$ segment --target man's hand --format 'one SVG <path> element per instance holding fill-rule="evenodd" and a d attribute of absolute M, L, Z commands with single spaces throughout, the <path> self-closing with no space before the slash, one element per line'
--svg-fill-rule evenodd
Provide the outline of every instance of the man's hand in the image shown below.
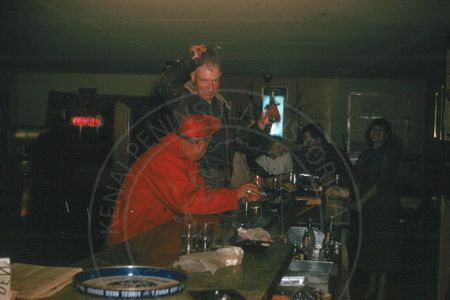
<path fill-rule="evenodd" d="M 193 59 L 198 58 L 200 58 L 202 54 L 203 53 L 207 51 L 207 47 L 206 49 L 205 45 L 201 44 L 202 45 L 191 45 L 191 48 L 190 46 L 189 51 L 194 53 L 193 57 L 192 57 Z"/>
<path fill-rule="evenodd" d="M 260 195 L 259 189 L 255 184 L 251 183 L 247 183 L 240 186 L 235 189 L 237 194 L 237 198 L 240 199 L 245 199 L 250 202 L 254 200 L 255 200 L 259 199 Z"/>

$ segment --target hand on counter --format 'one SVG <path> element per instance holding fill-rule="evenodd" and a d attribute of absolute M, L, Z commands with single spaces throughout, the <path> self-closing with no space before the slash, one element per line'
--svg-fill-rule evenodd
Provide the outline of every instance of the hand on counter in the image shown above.
<path fill-rule="evenodd" d="M 256 200 L 260 199 L 260 195 L 259 188 L 253 183 L 248 183 L 240 186 L 235 189 L 237 194 L 237 198 L 240 199 L 245 199 L 250 202 Z"/>

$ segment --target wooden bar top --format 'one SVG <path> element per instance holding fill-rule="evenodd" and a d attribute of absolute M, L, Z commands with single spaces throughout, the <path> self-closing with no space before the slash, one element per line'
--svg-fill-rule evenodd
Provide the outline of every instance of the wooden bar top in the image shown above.
<path fill-rule="evenodd" d="M 185 291 L 169 296 L 160 297 L 160 299 L 192 299 L 188 292 L 204 290 L 233 290 L 239 293 L 248 300 L 270 299 L 276 288 L 278 283 L 285 272 L 293 256 L 293 245 L 280 239 L 270 247 L 259 253 L 251 252 L 244 252 L 242 264 L 238 266 L 219 268 L 213 276 L 210 272 L 194 273 L 188 273 L 188 278 Z M 95 254 L 73 265 L 86 270 L 96 268 L 119 265 L 141 265 L 168 268 L 181 254 L 181 241 L 180 234 L 181 224 L 186 218 L 172 221 L 140 235 L 130 240 Z M 190 216 L 190 222 L 214 224 L 214 234 L 219 236 L 225 245 L 229 243 L 227 239 L 235 233 L 233 222 L 235 215 L 206 215 L 202 216 Z M 302 206 L 290 206 L 288 205 L 282 217 L 271 212 L 274 216 L 273 220 L 261 226 L 270 232 L 272 237 L 279 236 L 283 230 L 287 233 L 288 225 Z M 55 295 L 49 298 L 53 300 L 80 299 L 102 299 L 97 297 L 82 294 L 71 284 Z"/>

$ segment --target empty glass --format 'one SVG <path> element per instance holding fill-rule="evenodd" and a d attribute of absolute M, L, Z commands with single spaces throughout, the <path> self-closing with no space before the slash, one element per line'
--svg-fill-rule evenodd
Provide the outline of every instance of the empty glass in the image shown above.
<path fill-rule="evenodd" d="M 290 172 L 290 183 L 294 186 L 296 187 L 297 185 L 297 174 L 293 172 Z"/>
<path fill-rule="evenodd" d="M 198 237 L 198 248 L 202 249 L 203 251 L 210 250 L 212 245 L 213 239 L 213 224 L 209 224 L 205 222 L 202 228 L 200 229 Z"/>
<path fill-rule="evenodd" d="M 182 252 L 188 254 L 194 252 L 197 247 L 197 226 L 194 224 L 189 223 L 185 224 L 181 223 L 181 229 L 180 234 L 181 238 Z"/>

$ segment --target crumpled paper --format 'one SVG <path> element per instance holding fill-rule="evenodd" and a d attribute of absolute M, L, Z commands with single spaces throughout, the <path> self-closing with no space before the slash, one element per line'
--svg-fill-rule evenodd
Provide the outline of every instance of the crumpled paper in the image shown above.
<path fill-rule="evenodd" d="M 262 228 L 249 229 L 245 229 L 241 227 L 237 230 L 237 231 L 240 238 L 243 240 L 264 241 L 270 242 L 273 240 L 271 240 L 269 232 L 268 232 Z"/>
<path fill-rule="evenodd" d="M 203 272 L 210 271 L 213 275 L 217 269 L 229 266 L 234 266 L 238 265 L 242 263 L 243 253 L 242 248 L 233 246 L 228 246 L 214 251 L 208 251 L 196 253 L 185 255 L 180 256 L 178 261 L 174 262 L 170 267 L 176 268 L 180 268 L 190 273 Z"/>

